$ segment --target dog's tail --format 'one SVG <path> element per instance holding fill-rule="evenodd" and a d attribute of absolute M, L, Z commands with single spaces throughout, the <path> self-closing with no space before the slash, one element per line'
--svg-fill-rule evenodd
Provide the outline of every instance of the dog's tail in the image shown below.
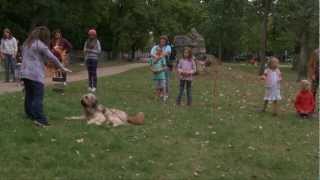
<path fill-rule="evenodd" d="M 142 112 L 137 113 L 135 116 L 129 116 L 128 119 L 128 123 L 135 125 L 140 125 L 144 124 L 144 113 Z"/>

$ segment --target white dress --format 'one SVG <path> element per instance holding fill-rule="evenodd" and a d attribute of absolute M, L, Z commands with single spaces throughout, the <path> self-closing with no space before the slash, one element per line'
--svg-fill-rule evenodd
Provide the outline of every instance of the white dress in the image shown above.
<path fill-rule="evenodd" d="M 280 87 L 280 79 L 277 71 L 269 71 L 268 77 L 269 82 L 267 86 L 266 85 L 266 90 L 264 100 L 271 101 L 277 101 L 283 99 L 281 98 Z"/>

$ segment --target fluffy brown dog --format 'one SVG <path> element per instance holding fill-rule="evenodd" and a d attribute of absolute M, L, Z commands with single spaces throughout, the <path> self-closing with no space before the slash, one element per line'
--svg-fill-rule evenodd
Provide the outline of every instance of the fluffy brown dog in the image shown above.
<path fill-rule="evenodd" d="M 95 95 L 90 93 L 83 96 L 82 95 L 81 101 L 84 111 L 84 116 L 76 117 L 70 117 L 65 119 L 86 119 L 88 124 L 92 124 L 101 125 L 105 123 L 107 124 L 111 124 L 115 127 L 121 125 L 128 124 L 128 123 L 136 125 L 142 125 L 144 122 L 144 113 L 140 112 L 138 113 L 134 116 L 130 116 L 125 112 L 117 109 L 107 108 L 102 105 L 99 105 L 97 99 Z"/>

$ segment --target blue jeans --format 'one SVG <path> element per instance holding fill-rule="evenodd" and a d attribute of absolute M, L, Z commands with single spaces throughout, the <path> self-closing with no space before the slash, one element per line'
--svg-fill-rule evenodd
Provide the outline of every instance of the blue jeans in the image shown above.
<path fill-rule="evenodd" d="M 44 115 L 43 110 L 43 104 L 44 90 L 44 86 L 42 83 L 34 81 L 27 79 L 23 79 L 24 83 L 25 91 L 25 102 L 24 107 L 25 105 L 25 112 L 30 119 L 38 121 L 38 122 L 43 124 L 47 124 L 47 117 Z"/>
<path fill-rule="evenodd" d="M 10 76 L 12 76 L 12 80 L 15 80 L 15 58 L 12 56 L 14 55 L 4 54 L 4 58 L 5 72 L 5 81 L 8 82 L 9 82 L 10 78 Z"/>
<path fill-rule="evenodd" d="M 92 88 L 96 88 L 97 86 L 97 70 L 98 60 L 96 59 L 88 59 L 87 58 L 86 63 L 88 74 L 89 87 Z"/>
<path fill-rule="evenodd" d="M 179 94 L 177 98 L 177 104 L 181 104 L 181 100 L 183 95 L 184 95 L 184 91 L 186 88 L 187 94 L 187 105 L 191 105 L 192 101 L 192 81 L 190 80 L 180 80 L 179 89 Z"/>

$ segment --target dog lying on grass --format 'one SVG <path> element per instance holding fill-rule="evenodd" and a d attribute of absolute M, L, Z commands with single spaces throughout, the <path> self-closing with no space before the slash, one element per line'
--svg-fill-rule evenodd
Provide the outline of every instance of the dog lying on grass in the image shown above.
<path fill-rule="evenodd" d="M 129 116 L 126 112 L 116 109 L 104 107 L 103 105 L 99 105 L 97 99 L 95 95 L 90 93 L 83 96 L 82 95 L 81 102 L 82 107 L 83 105 L 84 112 L 84 116 L 74 117 L 68 117 L 65 119 L 74 120 L 80 120 L 82 119 L 87 120 L 87 124 L 96 124 L 94 125 L 110 124 L 114 127 L 121 125 L 127 124 L 142 125 L 144 122 L 144 113 L 140 112 L 138 113 L 134 116 Z"/>

